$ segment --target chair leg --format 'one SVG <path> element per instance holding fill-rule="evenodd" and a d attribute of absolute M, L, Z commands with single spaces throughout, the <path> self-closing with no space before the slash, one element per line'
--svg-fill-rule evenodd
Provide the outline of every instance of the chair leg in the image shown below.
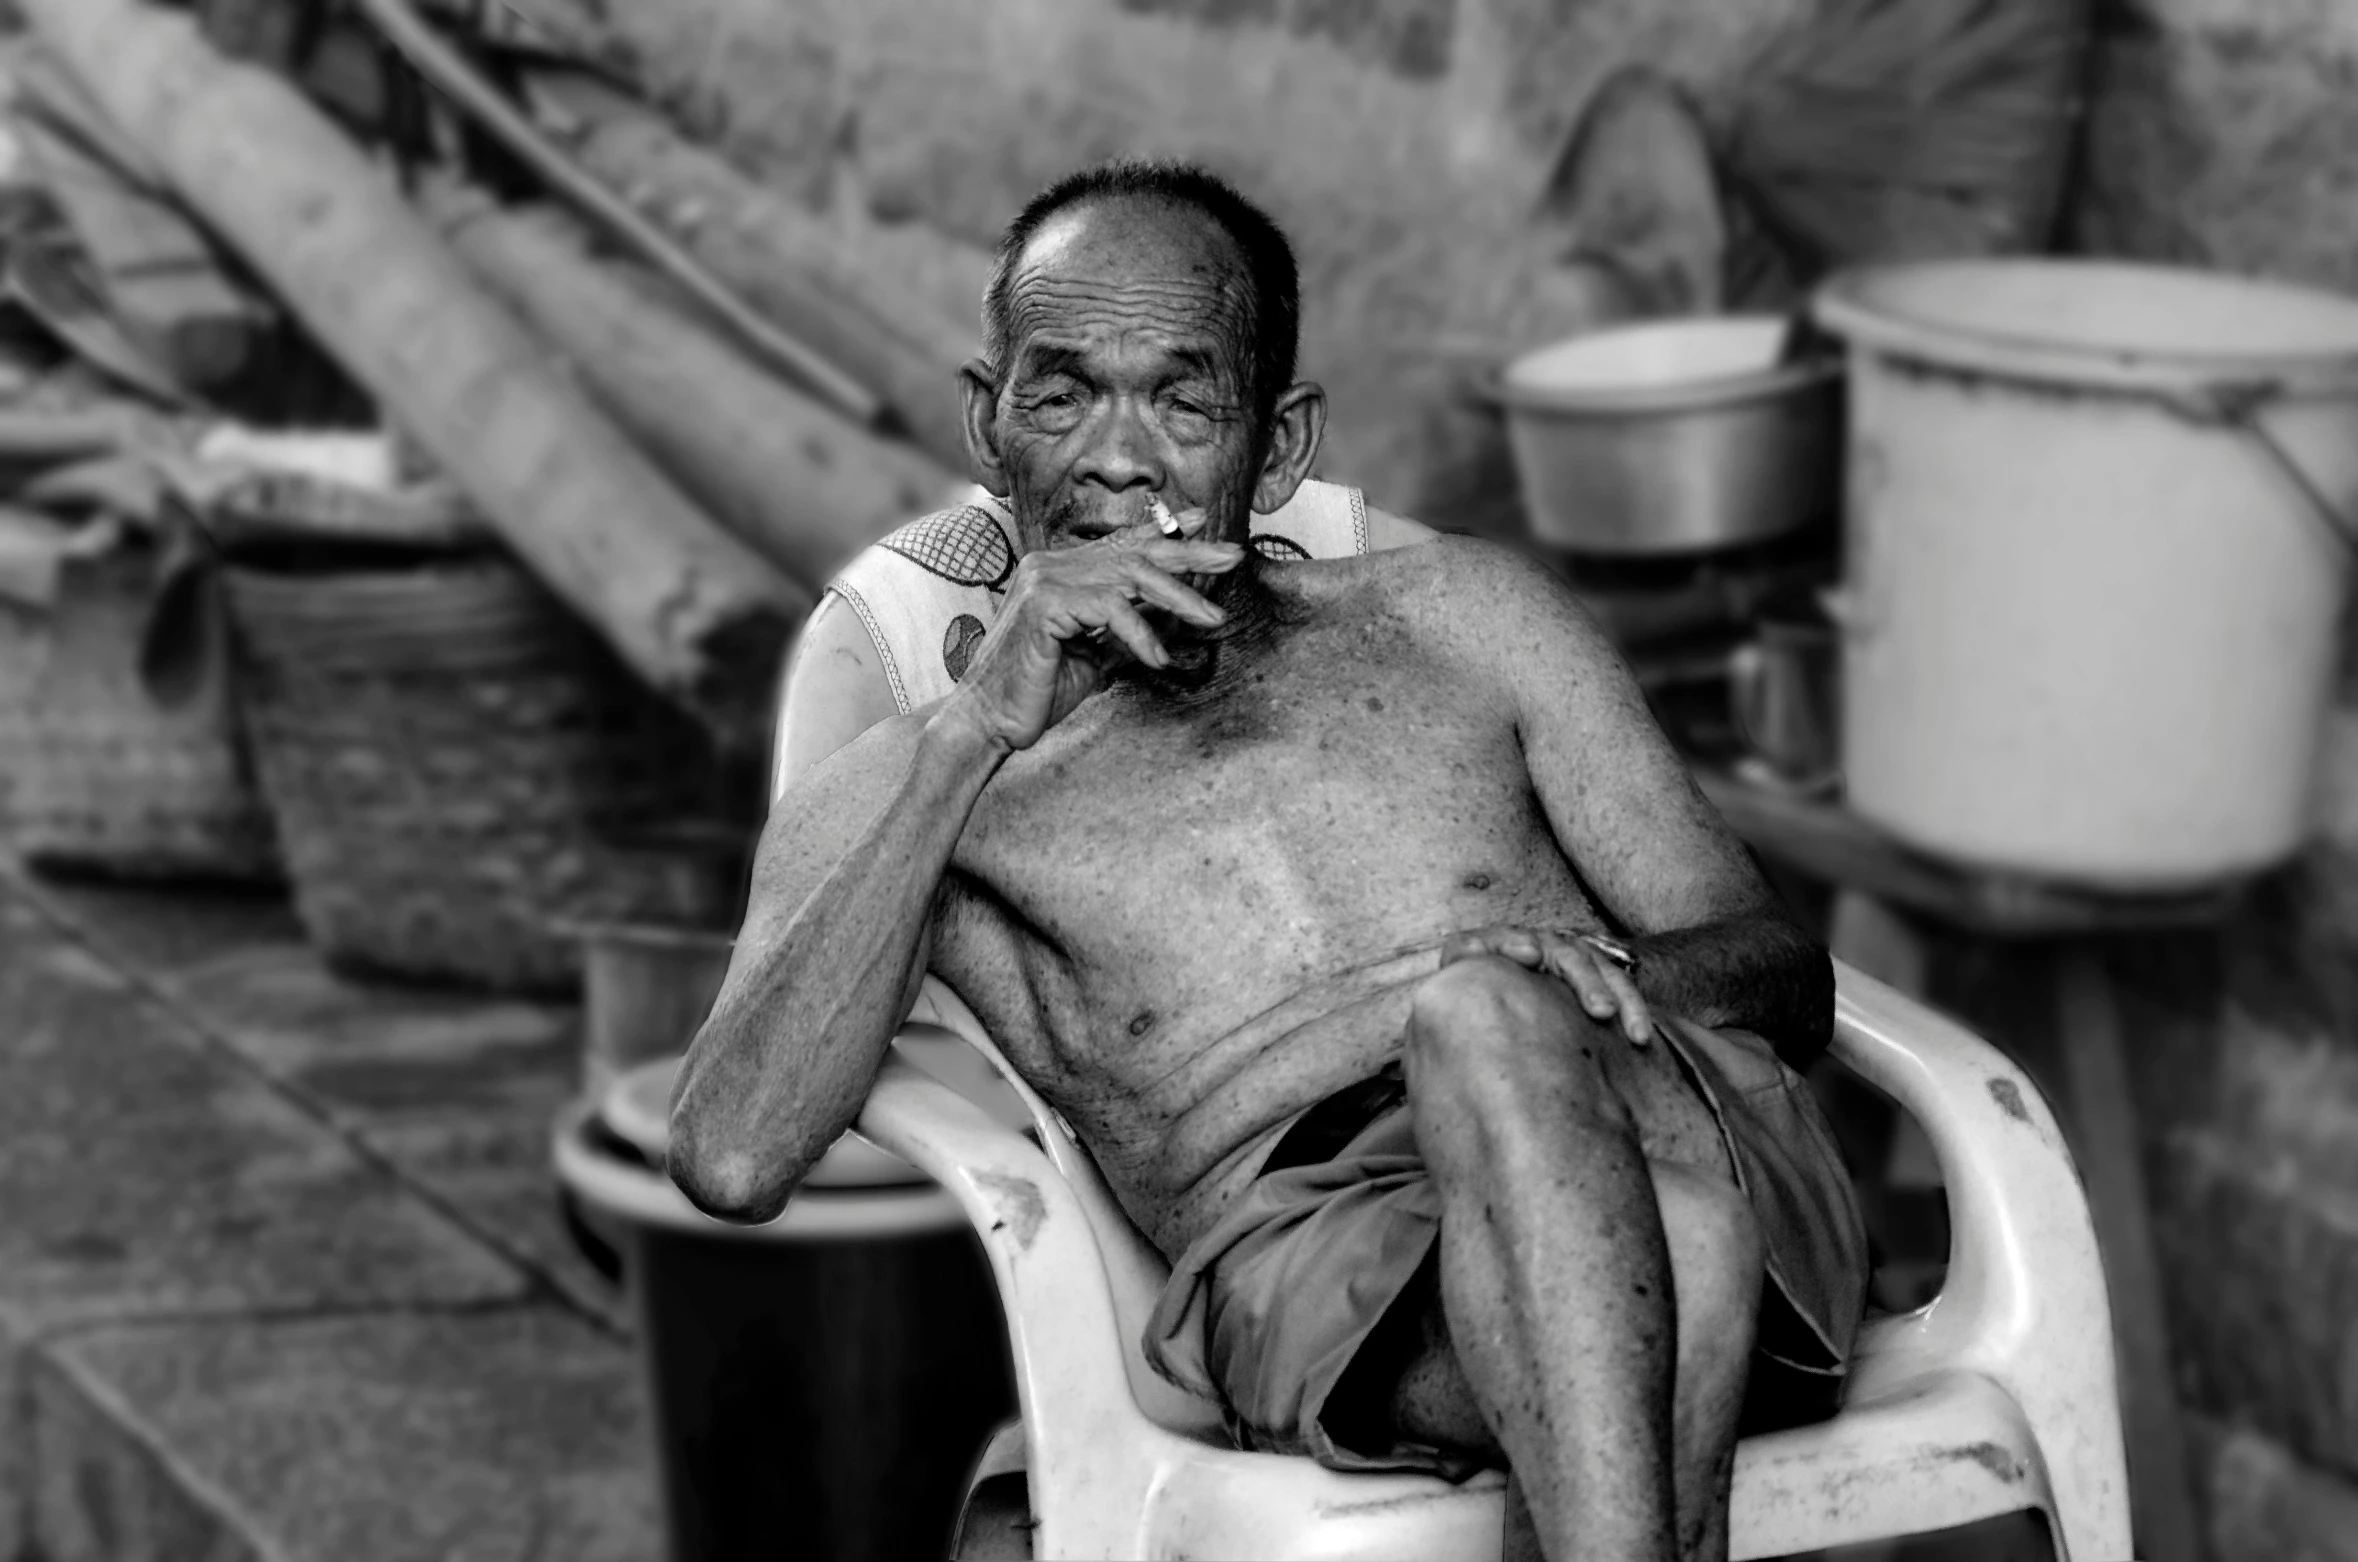
<path fill-rule="evenodd" d="M 1034 1524 L 1030 1509 L 1026 1449 L 1022 1425 L 1019 1419 L 1000 1426 L 985 1445 L 968 1480 L 967 1494 L 953 1537 L 950 1562 L 1031 1562 Z"/>
<path fill-rule="evenodd" d="M 984 1478 L 970 1490 L 956 1530 L 951 1553 L 952 1562 L 1031 1562 L 1033 1525 L 1029 1508 L 1028 1475 L 1016 1472 Z"/>

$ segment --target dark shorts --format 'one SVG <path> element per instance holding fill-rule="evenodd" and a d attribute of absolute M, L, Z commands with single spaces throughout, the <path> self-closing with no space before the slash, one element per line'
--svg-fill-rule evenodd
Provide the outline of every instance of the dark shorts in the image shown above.
<path fill-rule="evenodd" d="M 1370 1335 L 1432 1257 L 1439 1234 L 1441 1199 L 1415 1146 L 1404 1084 L 1396 1066 L 1309 1109 L 1281 1136 L 1261 1174 L 1217 1224 L 1181 1255 L 1146 1330 L 1146 1357 L 1171 1381 L 1222 1402 L 1244 1447 L 1310 1456 L 1335 1469 L 1424 1471 L 1459 1477 L 1470 1467 L 1446 1451 L 1403 1442 L 1379 1449 L 1341 1445 L 1325 1420 L 1330 1398 Z M 1763 1232 L 1767 1270 L 1745 1415 L 1747 1431 L 1821 1419 L 1835 1410 L 1863 1309 L 1867 1282 L 1866 1240 L 1854 1190 L 1815 1098 L 1758 1036 L 1738 1030 L 1712 1031 L 1673 1017 L 1658 1017 L 1658 1028 L 1720 1127 L 1738 1180 Z"/>

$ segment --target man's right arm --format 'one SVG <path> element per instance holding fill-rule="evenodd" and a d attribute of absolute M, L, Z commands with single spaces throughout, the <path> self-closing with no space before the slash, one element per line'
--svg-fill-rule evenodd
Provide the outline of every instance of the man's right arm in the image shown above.
<path fill-rule="evenodd" d="M 750 906 L 717 1004 L 690 1048 L 672 1098 L 670 1174 L 691 1200 L 712 1215 L 752 1222 L 774 1217 L 808 1169 L 854 1119 L 925 973 L 929 925 L 941 884 L 978 798 L 1007 755 L 1027 747 L 1098 687 L 1107 666 L 1125 654 L 1158 668 L 1171 659 L 1138 608 L 1148 603 L 1210 628 L 1225 617 L 1179 577 L 1232 571 L 1245 555 L 1241 545 L 1164 537 L 1150 519 L 1089 544 L 1032 554 L 1017 566 L 1002 610 L 956 691 L 937 704 L 879 724 L 787 786 L 774 804 L 757 860 Z"/>
<path fill-rule="evenodd" d="M 760 1221 L 775 1217 L 800 1179 L 855 1118 L 925 969 L 929 927 L 940 884 L 975 802 L 1008 752 L 955 700 L 880 724 L 809 772 L 772 811 L 757 858 L 749 907 L 720 997 L 688 1052 L 672 1100 L 669 1170 L 697 1207 L 727 1220 Z"/>

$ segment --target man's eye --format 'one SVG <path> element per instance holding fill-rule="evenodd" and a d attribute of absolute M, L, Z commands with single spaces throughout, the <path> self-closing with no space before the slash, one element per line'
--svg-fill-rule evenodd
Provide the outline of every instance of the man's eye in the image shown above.
<path fill-rule="evenodd" d="M 1044 427 L 1060 430 L 1076 424 L 1085 413 L 1084 398 L 1075 390 L 1066 389 L 1044 392 L 1030 399 L 1030 416 Z"/>
<path fill-rule="evenodd" d="M 1200 403 L 1183 398 L 1176 398 L 1167 403 L 1166 422 L 1172 431 L 1185 437 L 1198 438 L 1208 435 L 1216 422 L 1210 411 Z"/>

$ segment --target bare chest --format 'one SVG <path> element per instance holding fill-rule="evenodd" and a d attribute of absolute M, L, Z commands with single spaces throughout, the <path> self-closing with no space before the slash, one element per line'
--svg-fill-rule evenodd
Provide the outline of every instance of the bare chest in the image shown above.
<path fill-rule="evenodd" d="M 1181 706 L 1124 691 L 1100 696 L 999 774 L 974 814 L 955 864 L 992 910 L 1004 979 L 1025 989 L 1005 999 L 1034 1009 L 1045 1052 L 1031 1063 L 1133 1093 L 1182 1075 L 1188 1060 L 1274 1005 L 1387 952 L 1431 943 L 1459 928 L 1493 922 L 1587 920 L 1586 901 L 1556 846 L 1529 781 L 1511 716 L 1496 696 L 1404 647 L 1297 646 L 1214 700 Z"/>

